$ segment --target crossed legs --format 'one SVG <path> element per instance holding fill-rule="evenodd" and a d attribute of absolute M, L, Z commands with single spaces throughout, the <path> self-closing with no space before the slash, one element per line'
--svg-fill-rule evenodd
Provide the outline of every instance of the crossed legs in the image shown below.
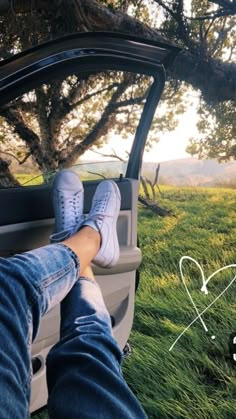
<path fill-rule="evenodd" d="M 114 264 L 118 255 L 108 254 L 106 238 L 101 232 L 103 220 L 108 220 L 101 213 L 101 206 L 98 215 L 93 215 L 85 221 L 80 218 L 80 230 L 75 233 L 78 226 L 64 225 L 65 239 L 61 243 L 46 246 L 6 260 L 0 258 L 0 283 L 1 287 L 0 298 L 0 379 L 1 389 L 0 394 L 1 418 L 22 419 L 28 417 L 28 405 L 30 396 L 31 368 L 30 350 L 31 344 L 37 333 L 41 317 L 49 310 L 61 301 L 61 340 L 50 352 L 47 362 L 47 374 L 49 394 L 49 413 L 51 418 L 144 418 L 145 414 L 125 382 L 120 371 L 121 353 L 112 335 L 110 319 L 99 288 L 88 265 L 92 260 L 104 266 Z M 110 189 L 108 196 L 108 202 L 102 207 L 108 210 L 112 193 Z M 55 235 L 59 233 L 57 228 Z"/>
<path fill-rule="evenodd" d="M 99 286 L 94 280 L 86 277 L 81 277 L 61 304 L 61 333 L 60 340 L 50 352 L 47 361 L 47 378 L 49 394 L 48 407 L 50 419 L 82 418 L 111 419 L 115 418 L 128 419 L 140 419 L 146 417 L 137 400 L 125 382 L 120 367 L 122 359 L 122 354 L 112 335 L 111 321 L 103 300 Z"/>

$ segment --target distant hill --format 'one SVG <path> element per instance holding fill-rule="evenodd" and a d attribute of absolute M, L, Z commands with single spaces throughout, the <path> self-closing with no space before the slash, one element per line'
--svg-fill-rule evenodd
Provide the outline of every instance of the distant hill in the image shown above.
<path fill-rule="evenodd" d="M 187 186 L 219 186 L 223 185 L 236 187 L 236 161 L 225 163 L 219 163 L 215 160 L 199 160 L 195 158 L 187 158 L 175 160 L 160 163 L 159 183 Z M 157 165 L 157 163 L 147 163 L 143 162 L 142 174 L 148 177 L 152 180 L 154 178 Z"/>
<path fill-rule="evenodd" d="M 219 163 L 215 160 L 199 160 L 195 158 L 177 159 L 160 163 L 159 182 L 161 184 L 167 184 L 181 186 L 202 186 L 206 187 L 215 186 L 227 186 L 236 188 L 236 161 L 225 163 Z M 91 178 L 95 178 L 95 174 L 100 174 L 106 177 L 117 177 L 121 173 L 125 174 L 126 170 L 126 164 L 118 160 L 116 161 L 108 161 L 102 160 L 94 162 L 95 161 L 78 161 L 77 169 L 80 175 L 88 177 L 91 172 Z M 32 159 L 28 159 L 24 165 L 18 165 L 14 159 L 13 159 L 10 167 L 13 173 L 24 174 L 28 174 L 32 173 L 32 177 L 36 176 L 39 171 Z M 144 162 L 142 168 L 142 174 L 152 180 L 154 179 L 158 162 Z"/>

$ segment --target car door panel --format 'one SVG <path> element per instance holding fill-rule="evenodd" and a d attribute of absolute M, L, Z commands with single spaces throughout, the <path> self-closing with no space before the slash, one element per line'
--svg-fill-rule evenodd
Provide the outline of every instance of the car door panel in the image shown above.
<path fill-rule="evenodd" d="M 141 251 L 136 247 L 137 233 L 136 229 L 137 221 L 137 202 L 138 180 L 123 179 L 117 183 L 121 192 L 121 209 L 117 225 L 118 238 L 121 250 L 118 264 L 110 270 L 94 266 L 94 272 L 103 294 L 105 303 L 110 314 L 113 324 L 113 332 L 121 349 L 124 347 L 131 330 L 132 325 L 134 305 L 135 273 L 141 262 Z M 30 187 L 18 192 L 22 199 L 16 198 L 16 189 L 0 190 L 0 197 L 4 195 L 4 200 L 6 207 L 4 212 L 5 219 L 0 222 L 5 224 L 7 213 L 9 216 L 7 221 L 11 220 L 11 213 L 6 210 L 14 205 L 14 214 L 19 215 L 14 217 L 14 223 L 0 226 L 0 254 L 4 257 L 45 245 L 49 244 L 49 235 L 53 232 L 54 218 L 36 219 L 41 216 L 40 210 L 41 194 L 44 205 L 44 215 L 51 216 L 50 188 L 40 187 Z M 37 365 L 37 370 L 33 376 L 32 385 L 32 393 L 31 412 L 36 410 L 47 402 L 47 394 L 45 382 L 45 357 L 50 349 L 59 340 L 60 312 L 58 305 L 48 313 L 42 319 L 39 331 L 32 347 L 32 356 Z M 85 182 L 85 213 L 89 211 L 93 194 L 99 182 Z M 30 221 L 26 222 L 25 217 L 24 207 L 30 208 Z"/>

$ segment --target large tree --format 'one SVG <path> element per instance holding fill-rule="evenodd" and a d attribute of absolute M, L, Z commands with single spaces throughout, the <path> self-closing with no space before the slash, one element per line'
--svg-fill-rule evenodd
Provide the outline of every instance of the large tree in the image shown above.
<path fill-rule="evenodd" d="M 58 1 L 32 0 L 0 0 L 1 57 L 6 58 L 14 52 L 62 35 L 77 31 L 111 30 L 135 34 L 149 39 L 173 42 L 182 47 L 183 51 L 177 58 L 170 69 L 167 93 L 164 98 L 167 102 L 168 116 L 156 119 L 162 129 L 176 127 L 175 108 L 177 113 L 184 110 L 184 93 L 188 85 L 199 92 L 200 98 L 198 110 L 200 116 L 199 127 L 201 138 L 192 140 L 189 151 L 200 156 L 216 157 L 221 160 L 236 158 L 235 134 L 233 124 L 235 116 L 236 84 L 235 46 L 236 34 L 234 30 L 236 9 L 235 1 L 227 0 L 197 1 L 169 0 L 137 0 L 129 1 L 121 0 L 105 1 L 85 0 Z M 145 90 L 136 91 L 135 102 L 133 97 L 126 98 L 128 85 L 121 75 L 118 82 L 105 87 L 102 93 L 106 98 L 101 115 L 97 121 L 87 121 L 86 129 L 82 132 L 72 128 L 65 128 L 65 118 L 73 113 L 73 107 L 78 106 L 79 94 L 83 88 L 83 81 L 73 78 L 67 81 L 68 88 L 63 90 L 62 82 L 59 81 L 37 90 L 27 103 L 26 100 L 15 102 L 11 109 L 3 109 L 1 125 L 10 133 L 17 135 L 22 139 L 22 160 L 31 154 L 39 167 L 43 170 L 69 164 L 77 158 L 92 144 L 101 144 L 109 127 L 113 124 L 118 113 L 129 114 L 130 105 L 141 105 L 145 99 Z M 92 103 L 87 98 L 81 105 L 87 112 Z M 84 98 L 95 94 L 93 87 L 88 91 L 82 93 Z M 96 76 L 92 75 L 89 85 L 93 86 Z M 5 135 L 4 150 L 9 152 Z M 23 108 L 28 106 L 31 101 L 30 112 Z M 60 141 L 59 131 L 64 137 Z M 65 141 L 71 137 L 73 141 Z M 62 147 L 63 142 L 68 147 Z M 142 80 L 141 87 L 145 84 Z"/>

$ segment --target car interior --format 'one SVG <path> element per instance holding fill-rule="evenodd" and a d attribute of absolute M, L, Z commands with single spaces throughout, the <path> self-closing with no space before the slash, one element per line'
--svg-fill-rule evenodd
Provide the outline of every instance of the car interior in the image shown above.
<path fill-rule="evenodd" d="M 81 176 L 85 191 L 85 203 L 84 212 L 88 214 L 97 184 L 106 177 L 115 180 L 121 192 L 121 207 L 117 228 L 121 252 L 118 264 L 110 269 L 94 267 L 95 276 L 102 290 L 105 302 L 111 317 L 114 335 L 121 349 L 125 347 L 131 331 L 133 321 L 138 269 L 142 259 L 141 252 L 137 244 L 137 206 L 139 190 L 139 179 L 143 153 L 153 118 L 165 84 L 165 71 L 181 50 L 175 47 L 121 34 L 99 32 L 75 34 L 46 43 L 15 55 L 0 63 L 0 119 L 8 143 L 13 145 L 17 157 L 28 151 L 29 158 L 22 164 L 15 164 L 13 171 L 20 184 L 0 188 L 0 200 L 5 204 L 0 206 L 0 256 L 6 257 L 48 244 L 54 225 L 54 218 L 50 194 L 53 177 L 61 167 L 71 167 Z M 46 357 L 49 350 L 59 340 L 60 310 L 58 305 L 42 319 L 40 330 L 32 346 L 32 360 L 33 374 L 31 404 L 30 409 L 32 413 L 47 404 L 46 369 Z M 41 147 L 46 147 L 40 119 L 45 109 L 46 118 L 54 112 L 53 105 L 54 91 L 60 91 L 58 110 L 64 118 L 57 130 L 57 138 L 53 151 L 56 161 L 44 151 L 45 161 L 41 161 L 34 148 L 38 138 L 42 139 Z M 103 144 L 110 147 L 110 151 L 100 152 Z M 0 152 L 6 151 L 3 141 Z"/>

